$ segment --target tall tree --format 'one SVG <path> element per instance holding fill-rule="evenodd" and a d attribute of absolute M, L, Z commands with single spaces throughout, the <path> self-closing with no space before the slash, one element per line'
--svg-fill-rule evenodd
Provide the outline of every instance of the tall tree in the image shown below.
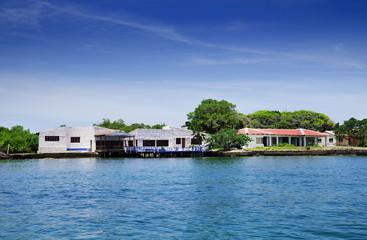
<path fill-rule="evenodd" d="M 362 120 L 357 120 L 357 119 L 353 117 L 346 121 L 345 120 L 343 124 L 336 123 L 334 131 L 335 131 L 335 136 L 340 139 L 344 139 L 347 136 L 354 137 L 357 141 L 357 146 L 363 147 L 367 147 L 367 118 Z"/>
<path fill-rule="evenodd" d="M 150 128 L 157 129 L 162 129 L 163 126 L 165 126 L 165 124 L 157 124 L 152 126 L 144 124 L 145 123 L 134 123 L 130 125 L 126 125 L 124 121 L 125 120 L 119 119 L 111 122 L 111 120 L 107 118 L 103 118 L 101 123 L 93 124 L 95 126 L 103 127 L 111 129 L 121 130 L 128 133 L 136 129 L 152 129 Z"/>
<path fill-rule="evenodd" d="M 271 128 L 290 129 L 303 128 L 322 132 L 328 130 L 332 130 L 335 124 L 324 114 L 311 111 L 302 110 L 298 111 L 290 112 L 286 112 L 270 111 L 262 110 L 245 116 L 245 126 L 255 128 Z"/>
<path fill-rule="evenodd" d="M 38 137 L 36 134 L 32 134 L 29 130 L 24 130 L 23 126 L 16 125 L 18 126 L 15 126 L 10 129 L 8 129 L 4 127 L 0 127 L 0 150 L 5 151 L 3 152 L 7 151 L 8 146 L 11 153 L 21 152 L 26 153 L 36 152 L 38 148 Z"/>
<path fill-rule="evenodd" d="M 235 105 L 224 100 L 219 101 L 212 99 L 207 99 L 202 101 L 199 105 L 194 111 L 187 114 L 187 116 L 190 122 L 188 128 L 196 132 L 204 132 L 212 134 L 217 132 L 222 129 L 226 128 L 230 128 L 237 129 L 244 125 L 242 123 L 244 118 L 243 114 L 238 113 L 235 109 L 236 105 Z"/>

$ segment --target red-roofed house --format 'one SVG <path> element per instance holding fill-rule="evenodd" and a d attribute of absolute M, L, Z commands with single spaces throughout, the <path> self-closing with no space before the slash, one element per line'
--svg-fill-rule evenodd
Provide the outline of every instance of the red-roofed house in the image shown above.
<path fill-rule="evenodd" d="M 292 144 L 295 146 L 312 146 L 320 141 L 317 140 L 320 138 L 326 138 L 323 142 L 327 142 L 326 140 L 329 135 L 330 134 L 322 133 L 305 129 L 259 129 L 246 128 L 238 130 L 238 134 L 245 134 L 254 140 L 249 143 L 249 148 L 258 147 L 262 147 L 275 146 L 279 144 L 285 143 Z"/>

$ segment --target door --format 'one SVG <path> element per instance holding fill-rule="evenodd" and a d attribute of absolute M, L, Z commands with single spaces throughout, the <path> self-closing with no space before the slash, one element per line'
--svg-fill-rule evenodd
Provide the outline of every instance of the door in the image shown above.
<path fill-rule="evenodd" d="M 182 148 L 185 148 L 185 138 L 183 138 L 181 139 L 182 143 Z"/>

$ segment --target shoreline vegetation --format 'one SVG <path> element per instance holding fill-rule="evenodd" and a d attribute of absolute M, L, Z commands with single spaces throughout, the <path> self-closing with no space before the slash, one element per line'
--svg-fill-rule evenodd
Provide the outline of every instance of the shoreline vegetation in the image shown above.
<path fill-rule="evenodd" d="M 185 124 L 186 127 L 194 132 L 195 137 L 201 137 L 201 133 L 211 134 L 211 136 L 205 139 L 209 150 L 220 148 L 227 151 L 235 147 L 240 149 L 241 154 L 251 154 L 253 152 L 260 152 L 256 154 L 269 151 L 273 153 L 277 151 L 284 153 L 284 151 L 296 152 L 303 151 L 298 149 L 278 149 L 278 147 L 273 147 L 261 149 L 255 149 L 241 150 L 242 146 L 248 146 L 248 143 L 253 140 L 246 136 L 237 134 L 238 129 L 244 128 L 275 129 L 297 129 L 301 128 L 319 132 L 333 130 L 339 142 L 343 142 L 347 141 L 346 145 L 361 147 L 367 147 L 367 118 L 360 120 L 351 118 L 343 123 L 334 123 L 329 117 L 324 114 L 305 110 L 300 110 L 291 112 L 287 111 L 280 112 L 278 111 L 260 110 L 246 115 L 236 111 L 236 105 L 225 100 L 205 99 L 198 106 L 194 111 L 186 115 L 188 120 Z M 37 153 L 38 147 L 38 136 L 25 129 L 22 126 L 18 125 L 9 129 L 5 127 L 0 127 L 0 159 L 5 158 L 3 153 L 9 153 L 19 157 L 27 155 L 19 153 Z M 146 129 L 161 129 L 165 124 L 156 124 L 151 126 L 141 123 L 134 123 L 130 125 L 125 124 L 124 120 L 120 119 L 113 121 L 107 118 L 103 118 L 101 123 L 96 123 L 92 125 L 124 131 L 127 133 L 139 128 Z M 304 154 L 308 154 L 310 150 L 315 151 L 308 146 Z M 324 149 L 329 153 L 331 150 Z M 61 128 L 67 125 L 60 125 Z M 32 154 L 28 156 L 35 156 Z"/>
<path fill-rule="evenodd" d="M 281 148 L 256 148 L 237 150 L 224 151 L 220 150 L 208 151 L 204 152 L 204 157 L 242 157 L 249 156 L 247 157 L 266 156 L 367 156 L 367 148 L 357 147 L 313 147 L 309 148 L 305 147 Z M 93 152 L 75 152 L 73 153 L 26 153 L 4 154 L 0 154 L 0 160 L 10 160 L 43 159 L 50 158 L 54 159 L 73 158 L 100 158 L 100 154 Z M 126 156 L 122 156 L 119 158 L 126 158 Z M 150 154 L 149 158 L 153 158 Z"/>

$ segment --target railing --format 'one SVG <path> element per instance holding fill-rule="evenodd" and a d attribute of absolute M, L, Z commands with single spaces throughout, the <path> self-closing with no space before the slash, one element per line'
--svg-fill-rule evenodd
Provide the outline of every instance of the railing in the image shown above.
<path fill-rule="evenodd" d="M 205 151 L 205 147 L 203 146 L 196 146 L 194 147 L 189 147 L 185 148 L 179 147 L 138 147 L 127 147 L 125 148 L 125 152 L 149 152 L 153 153 L 172 152 L 203 152 Z"/>
<path fill-rule="evenodd" d="M 119 150 L 121 151 L 125 148 L 122 146 L 96 146 L 96 150 L 99 151 L 111 151 L 115 150 L 115 151 Z"/>

